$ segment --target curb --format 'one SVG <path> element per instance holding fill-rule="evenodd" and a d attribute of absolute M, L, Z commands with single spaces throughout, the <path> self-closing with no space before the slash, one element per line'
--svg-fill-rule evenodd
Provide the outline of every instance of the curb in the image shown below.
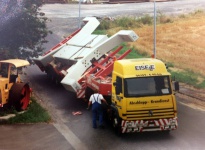
<path fill-rule="evenodd" d="M 205 89 L 199 89 L 195 88 L 192 86 L 182 83 L 180 85 L 180 89 L 178 93 L 188 96 L 192 98 L 199 99 L 197 100 L 204 101 L 205 103 Z"/>
<path fill-rule="evenodd" d="M 2 116 L 0 117 L 0 121 L 8 120 L 9 119 L 16 116 L 16 114 L 9 114 L 5 116 Z M 17 113 L 18 114 L 22 114 L 27 111 L 22 111 Z"/>
<path fill-rule="evenodd" d="M 11 118 L 16 116 L 16 114 L 7 114 L 9 115 L 0 117 L 0 121 L 3 120 L 7 120 Z"/>

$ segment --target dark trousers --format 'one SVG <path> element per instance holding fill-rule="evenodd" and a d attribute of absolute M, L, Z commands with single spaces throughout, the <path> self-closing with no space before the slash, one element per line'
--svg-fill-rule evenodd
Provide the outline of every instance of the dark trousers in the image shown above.
<path fill-rule="evenodd" d="M 97 102 L 96 102 L 92 104 L 92 111 L 93 119 L 92 117 L 93 123 L 93 128 L 97 128 L 97 117 L 99 117 L 99 125 L 102 126 L 103 124 L 103 112 L 101 104 L 100 104 Z"/>

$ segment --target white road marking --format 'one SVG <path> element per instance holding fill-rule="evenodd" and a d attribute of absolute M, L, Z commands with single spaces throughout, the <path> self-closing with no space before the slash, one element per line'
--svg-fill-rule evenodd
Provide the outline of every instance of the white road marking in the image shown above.
<path fill-rule="evenodd" d="M 191 108 L 196 109 L 201 111 L 205 111 L 205 108 L 203 107 L 199 107 L 201 106 L 191 103 L 187 103 L 179 102 L 182 104 Z"/>
<path fill-rule="evenodd" d="M 74 149 L 79 150 L 88 150 L 88 149 L 85 144 L 81 141 L 80 140 L 65 124 L 63 122 L 59 121 L 58 122 L 53 124 L 56 129 L 60 132 L 71 145 Z"/>
<path fill-rule="evenodd" d="M 60 132 L 62 136 L 63 135 L 68 142 L 69 143 L 70 143 L 72 147 L 76 150 L 88 150 L 87 146 L 70 130 L 68 126 L 67 127 L 62 119 L 61 119 L 62 117 L 58 110 L 55 111 L 55 113 L 52 111 L 50 111 L 54 109 L 55 108 L 51 105 L 53 104 L 49 104 L 44 102 L 45 103 L 41 103 L 41 105 L 45 106 L 43 107 L 46 108 L 53 119 L 54 120 L 53 124 L 55 128 L 59 131 L 59 134 Z M 40 97 L 39 95 L 35 94 L 34 94 L 36 98 L 40 101 L 41 101 L 39 97 Z M 45 102 L 45 99 L 44 100 Z"/>

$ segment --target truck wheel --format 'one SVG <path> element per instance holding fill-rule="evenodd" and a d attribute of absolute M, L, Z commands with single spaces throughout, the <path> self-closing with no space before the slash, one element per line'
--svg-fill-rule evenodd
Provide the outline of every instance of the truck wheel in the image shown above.
<path fill-rule="evenodd" d="M 170 134 L 170 130 L 166 130 L 162 131 L 164 134 L 169 135 Z"/>
<path fill-rule="evenodd" d="M 114 116 L 112 120 L 112 125 L 114 129 L 114 131 L 119 137 L 122 133 L 121 128 L 121 122 L 119 118 L 115 115 Z"/>
<path fill-rule="evenodd" d="M 30 99 L 30 88 L 28 84 L 26 83 L 15 83 L 11 88 L 9 98 L 9 103 L 13 106 L 14 106 L 17 111 L 19 111 L 26 110 L 28 106 Z"/>

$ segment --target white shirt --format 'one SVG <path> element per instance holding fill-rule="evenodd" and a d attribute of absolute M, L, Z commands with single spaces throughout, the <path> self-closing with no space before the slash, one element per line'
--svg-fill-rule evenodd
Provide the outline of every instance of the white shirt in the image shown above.
<path fill-rule="evenodd" d="M 102 95 L 103 94 L 95 93 L 96 94 L 92 94 L 90 97 L 89 101 L 91 101 L 93 105 L 94 102 L 98 102 L 100 105 L 102 103 L 101 100 L 104 99 Z"/>

